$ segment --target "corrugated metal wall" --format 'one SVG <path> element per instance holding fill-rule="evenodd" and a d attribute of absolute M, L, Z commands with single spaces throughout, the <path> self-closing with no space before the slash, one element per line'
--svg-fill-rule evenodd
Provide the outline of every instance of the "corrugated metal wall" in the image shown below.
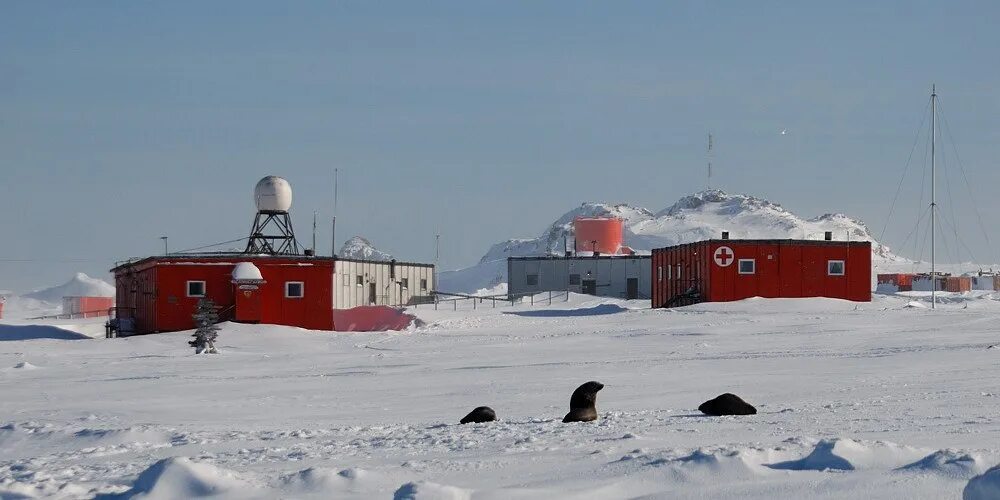
<path fill-rule="evenodd" d="M 635 298 L 648 299 L 650 295 L 650 256 L 632 256 L 630 257 L 560 257 L 512 258 L 508 259 L 508 293 L 515 296 L 548 291 L 569 291 L 577 293 L 586 293 L 585 289 L 588 281 L 592 281 L 597 295 L 620 298 L 628 298 L 628 287 L 629 279 L 635 280 L 637 293 Z M 529 284 L 529 275 L 531 280 L 533 284 Z"/>
<path fill-rule="evenodd" d="M 434 266 L 399 263 L 365 261 L 337 260 L 334 279 L 334 309 L 347 309 L 360 306 L 373 305 L 402 306 L 434 301 L 431 293 L 434 289 Z"/>

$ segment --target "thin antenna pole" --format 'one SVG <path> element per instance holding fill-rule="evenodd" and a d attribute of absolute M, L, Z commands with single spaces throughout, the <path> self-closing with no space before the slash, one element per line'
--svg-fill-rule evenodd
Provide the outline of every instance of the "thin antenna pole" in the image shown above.
<path fill-rule="evenodd" d="M 710 190 L 712 186 L 712 157 L 713 141 L 713 137 L 710 132 L 708 135 L 708 143 L 706 157 L 707 155 L 707 186 Z"/>
<path fill-rule="evenodd" d="M 164 255 L 168 255 L 169 254 L 168 247 L 168 237 L 166 236 L 161 236 L 160 239 L 162 239 L 164 243 Z"/>
<path fill-rule="evenodd" d="M 318 212 L 314 211 L 313 224 L 312 241 L 312 245 L 313 255 L 315 255 L 316 247 L 316 241 L 317 219 L 317 213 Z"/>
<path fill-rule="evenodd" d="M 932 136 L 931 145 L 931 165 L 932 169 L 931 184 L 932 191 L 931 196 L 931 264 L 932 298 L 932 310 L 936 305 L 936 290 L 937 286 L 936 265 L 936 241 L 935 237 L 936 215 L 936 160 L 935 156 L 936 142 L 936 85 L 932 84 L 931 107 L 932 114 L 931 119 L 931 132 Z"/>
<path fill-rule="evenodd" d="M 334 202 L 332 222 L 331 241 L 332 241 L 331 252 L 331 256 L 336 256 L 336 227 L 337 209 L 338 199 L 339 169 L 335 167 L 334 175 Z"/>

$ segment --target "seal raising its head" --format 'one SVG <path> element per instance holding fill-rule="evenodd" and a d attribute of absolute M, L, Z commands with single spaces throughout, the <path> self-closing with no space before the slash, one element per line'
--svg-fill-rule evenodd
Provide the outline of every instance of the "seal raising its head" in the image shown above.
<path fill-rule="evenodd" d="M 597 413 L 595 405 L 597 392 L 603 389 L 604 385 L 600 382 L 590 381 L 578 387 L 572 394 L 570 404 L 570 412 L 564 417 L 563 422 L 582 422 L 597 420 Z"/>
<path fill-rule="evenodd" d="M 751 415 L 757 413 L 756 409 L 736 395 L 729 393 L 725 393 L 711 400 L 705 402 L 698 407 L 699 411 L 711 416 L 734 415 Z"/>
<path fill-rule="evenodd" d="M 480 423 L 494 421 L 496 420 L 496 414 L 494 410 L 489 407 L 483 406 L 474 409 L 460 421 L 461 424 L 472 423 Z"/>

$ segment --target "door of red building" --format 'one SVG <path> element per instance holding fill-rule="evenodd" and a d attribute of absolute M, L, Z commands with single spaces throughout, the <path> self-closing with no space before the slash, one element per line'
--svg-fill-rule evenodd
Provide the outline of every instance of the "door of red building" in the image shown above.
<path fill-rule="evenodd" d="M 236 322 L 251 323 L 259 323 L 261 319 L 261 292 L 257 285 L 236 285 L 235 296 L 235 309 L 234 318 Z"/>

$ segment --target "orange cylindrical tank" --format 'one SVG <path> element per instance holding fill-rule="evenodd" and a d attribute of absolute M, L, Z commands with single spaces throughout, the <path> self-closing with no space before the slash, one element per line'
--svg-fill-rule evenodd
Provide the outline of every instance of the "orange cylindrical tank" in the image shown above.
<path fill-rule="evenodd" d="M 576 242 L 576 251 L 581 252 L 598 252 L 604 254 L 617 254 L 623 244 L 623 220 L 618 218 L 602 217 L 577 217 L 574 221 L 574 227 Z"/>

